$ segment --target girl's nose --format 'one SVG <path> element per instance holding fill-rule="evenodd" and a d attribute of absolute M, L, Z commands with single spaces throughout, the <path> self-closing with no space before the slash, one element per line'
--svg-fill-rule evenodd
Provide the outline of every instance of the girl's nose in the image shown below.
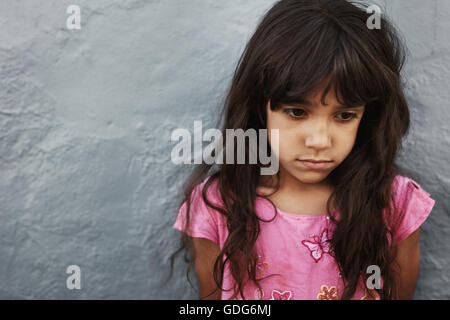
<path fill-rule="evenodd" d="M 325 126 L 321 126 L 321 127 L 313 129 L 307 134 L 305 142 L 306 147 L 320 150 L 321 149 L 325 149 L 331 147 L 331 138 L 327 129 Z"/>

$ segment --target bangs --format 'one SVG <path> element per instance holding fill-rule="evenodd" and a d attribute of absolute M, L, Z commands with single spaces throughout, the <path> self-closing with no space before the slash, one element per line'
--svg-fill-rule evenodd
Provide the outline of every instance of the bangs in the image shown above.
<path fill-rule="evenodd" d="M 321 87 L 325 88 L 321 97 L 322 104 L 324 104 L 326 95 L 333 87 L 337 101 L 344 106 L 353 107 L 371 103 L 386 95 L 383 67 L 380 63 L 370 59 L 370 55 L 363 48 L 356 38 L 352 39 L 347 33 L 330 24 L 325 24 L 319 27 L 318 33 L 313 32 L 310 37 L 299 39 L 297 44 L 292 46 L 292 51 L 286 50 L 285 55 L 289 58 L 282 60 L 284 64 L 276 66 L 271 78 L 273 86 L 266 91 L 271 99 L 271 109 L 276 109 L 285 104 L 303 104 L 309 94 Z"/>

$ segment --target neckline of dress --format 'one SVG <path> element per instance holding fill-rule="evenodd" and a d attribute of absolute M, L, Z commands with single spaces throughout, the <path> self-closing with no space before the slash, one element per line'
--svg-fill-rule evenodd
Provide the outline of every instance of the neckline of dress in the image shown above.
<path fill-rule="evenodd" d="M 276 206 L 275 205 L 275 209 L 284 216 L 298 220 L 307 219 L 320 219 L 326 217 L 328 217 L 327 212 L 326 212 L 319 214 L 314 215 L 310 214 L 300 214 L 289 212 L 282 210 Z M 273 209 L 274 207 L 271 202 L 257 191 L 257 200 L 258 198 L 270 208 Z M 332 216 L 337 210 L 335 209 L 331 211 Z"/>

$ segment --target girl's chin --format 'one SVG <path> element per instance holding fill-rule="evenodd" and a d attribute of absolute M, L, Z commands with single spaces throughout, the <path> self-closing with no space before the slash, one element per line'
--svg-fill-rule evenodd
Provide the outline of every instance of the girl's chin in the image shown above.
<path fill-rule="evenodd" d="M 326 171 L 308 170 L 303 170 L 300 172 L 296 169 L 295 172 L 291 172 L 289 173 L 292 177 L 301 182 L 310 184 L 314 184 L 323 182 L 328 176 L 330 172 Z"/>

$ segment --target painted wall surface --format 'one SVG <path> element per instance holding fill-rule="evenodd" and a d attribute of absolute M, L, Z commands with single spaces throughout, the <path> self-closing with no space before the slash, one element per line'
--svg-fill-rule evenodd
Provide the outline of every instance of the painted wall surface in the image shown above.
<path fill-rule="evenodd" d="M 217 108 L 224 95 L 239 57 L 262 15 L 273 4 L 274 0 L 171 0 L 167 1 L 149 0 L 42 0 L 1 0 L 0 7 L 0 258 L 0 299 L 185 299 L 198 297 L 184 278 L 185 265 L 181 258 L 177 261 L 173 280 L 167 281 L 169 256 L 178 245 L 179 232 L 171 228 L 177 213 L 181 186 L 192 166 L 176 166 L 169 160 L 173 144 L 170 133 L 177 128 L 193 129 L 194 120 L 202 120 L 204 127 L 211 127 L 216 122 Z M 433 212 L 422 228 L 421 240 L 422 252 L 421 269 L 415 299 L 449 298 L 450 274 L 450 174 L 450 134 L 448 105 L 450 100 L 450 0 L 391 0 L 376 1 L 394 21 L 403 34 L 411 53 L 404 73 L 408 82 L 406 92 L 412 115 L 412 128 L 400 157 L 401 167 L 437 200 Z M 66 268 L 75 264 L 81 269 L 81 290 L 68 290 Z M 66 25 L 68 7 L 73 4 L 81 8 L 81 29 L 69 30 Z"/>

